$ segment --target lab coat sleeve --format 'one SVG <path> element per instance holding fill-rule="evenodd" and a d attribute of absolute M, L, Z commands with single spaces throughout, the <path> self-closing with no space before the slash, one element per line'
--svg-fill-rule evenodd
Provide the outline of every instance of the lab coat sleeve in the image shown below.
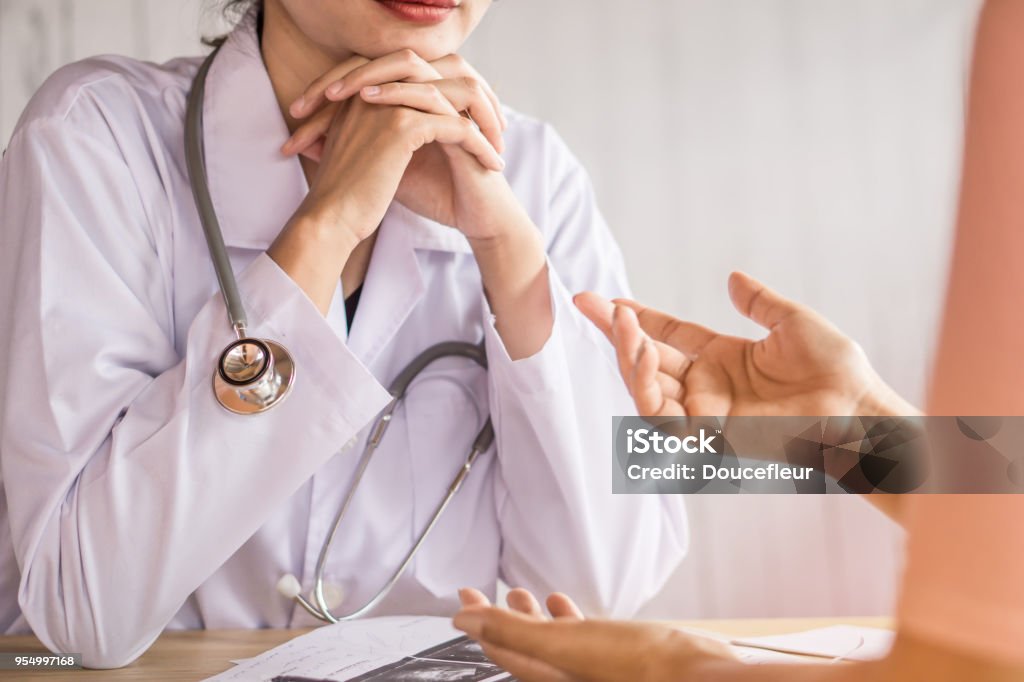
<path fill-rule="evenodd" d="M 142 198 L 116 146 L 52 119 L 31 122 L 15 135 L 0 170 L 1 249 L 0 358 L 0 461 L 9 510 L 9 523 L 21 574 L 18 601 L 35 634 L 53 651 L 80 652 L 87 667 L 117 667 L 132 661 L 150 645 L 194 590 L 259 528 L 264 520 L 367 423 L 389 400 L 386 392 L 348 350 L 300 289 L 263 253 L 239 274 L 240 292 L 248 310 L 251 335 L 280 341 L 294 356 L 298 371 L 292 392 L 278 407 L 254 417 L 231 414 L 216 404 L 210 382 L 219 353 L 233 337 L 219 293 L 209 298 L 190 326 L 184 355 L 175 351 L 164 231 L 169 229 L 151 197 Z"/>
<path fill-rule="evenodd" d="M 534 218 L 548 242 L 548 275 L 554 320 L 552 333 L 538 354 L 512 362 L 489 314 L 485 324 L 485 341 L 490 367 L 490 402 L 495 429 L 500 473 L 496 497 L 503 536 L 501 567 L 503 578 L 513 586 L 523 586 L 542 594 L 558 590 L 568 592 L 588 615 L 631 616 L 660 589 L 685 554 L 688 536 L 681 497 L 612 494 L 612 416 L 636 413 L 615 365 L 613 350 L 602 334 L 574 306 L 571 295 L 588 289 L 609 297 L 629 295 L 621 253 L 598 211 L 588 177 L 554 132 L 544 127 L 547 155 L 548 198 L 544 210 Z"/>

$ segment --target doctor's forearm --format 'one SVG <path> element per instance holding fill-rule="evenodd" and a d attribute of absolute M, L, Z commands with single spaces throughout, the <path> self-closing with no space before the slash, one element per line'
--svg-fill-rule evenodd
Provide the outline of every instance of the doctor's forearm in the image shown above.
<path fill-rule="evenodd" d="M 485 293 L 495 318 L 495 326 L 511 359 L 516 360 L 531 356 L 541 350 L 551 333 L 553 321 L 546 257 L 540 233 L 524 214 L 517 222 L 500 236 L 471 242 L 480 270 Z"/>
<path fill-rule="evenodd" d="M 359 239 L 348 230 L 340 229 L 337 225 L 325 220 L 297 213 L 282 231 L 267 252 L 277 264 L 299 287 L 315 305 L 322 315 L 326 315 L 329 309 L 345 264 L 359 243 Z"/>

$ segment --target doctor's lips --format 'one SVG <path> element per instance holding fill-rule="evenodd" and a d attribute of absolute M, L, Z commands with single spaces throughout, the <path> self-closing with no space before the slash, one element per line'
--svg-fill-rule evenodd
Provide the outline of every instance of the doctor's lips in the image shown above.
<path fill-rule="evenodd" d="M 395 16 L 406 21 L 421 24 L 436 24 L 442 22 L 458 9 L 461 0 L 374 0 L 381 6 Z"/>

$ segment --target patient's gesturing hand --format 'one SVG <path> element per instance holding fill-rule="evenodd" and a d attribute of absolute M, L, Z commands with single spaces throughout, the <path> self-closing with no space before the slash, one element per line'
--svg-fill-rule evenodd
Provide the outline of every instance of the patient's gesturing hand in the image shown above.
<path fill-rule="evenodd" d="M 480 644 L 485 654 L 502 668 L 524 682 L 618 682 L 622 680 L 645 680 L 651 682 L 673 682 L 678 680 L 719 679 L 713 674 L 721 670 L 734 671 L 739 664 L 725 643 L 712 639 L 691 635 L 664 625 L 621 621 L 584 620 L 577 618 L 544 619 L 483 605 L 471 605 L 463 608 L 454 618 L 454 625 Z"/>
<path fill-rule="evenodd" d="M 754 340 L 725 335 L 627 300 L 609 301 L 589 292 L 576 297 L 576 305 L 614 344 L 621 373 L 641 416 L 673 416 L 790 415 L 795 416 L 913 414 L 917 411 L 899 398 L 877 375 L 860 347 L 814 310 L 787 299 L 747 275 L 735 272 L 729 279 L 729 294 L 737 311 L 769 330 L 765 338 Z"/>
<path fill-rule="evenodd" d="M 548 617 L 540 603 L 530 591 L 523 588 L 515 588 L 510 590 L 506 597 L 508 608 L 519 613 L 545 621 Z M 563 593 L 553 593 L 544 601 L 551 618 L 583 620 L 583 614 L 573 600 Z M 490 600 L 481 592 L 474 588 L 463 588 L 458 591 L 462 608 L 483 607 L 491 607 Z"/>

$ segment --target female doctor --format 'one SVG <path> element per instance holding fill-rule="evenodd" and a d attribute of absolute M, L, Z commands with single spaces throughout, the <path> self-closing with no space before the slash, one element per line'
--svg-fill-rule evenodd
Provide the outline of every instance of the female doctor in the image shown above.
<path fill-rule="evenodd" d="M 141 654 L 164 628 L 304 627 L 320 622 L 274 586 L 290 573 L 310 600 L 318 557 L 338 507 L 359 482 L 323 568 L 323 594 L 336 617 L 357 611 L 380 592 L 429 522 L 488 415 L 496 434 L 412 564 L 370 614 L 452 613 L 463 584 L 493 594 L 498 577 L 540 592 L 571 583 L 585 611 L 627 616 L 656 591 L 685 552 L 686 530 L 678 501 L 610 494 L 608 418 L 632 409 L 604 340 L 572 306 L 570 293 L 588 288 L 612 297 L 628 293 L 619 252 L 599 215 L 584 171 L 549 127 L 499 107 L 489 89 L 455 53 L 486 11 L 490 0 L 267 1 L 253 4 L 211 62 L 204 89 L 202 138 L 209 191 L 248 319 L 246 334 L 286 347 L 296 368 L 288 396 L 262 413 L 239 415 L 220 406 L 211 384 L 222 351 L 235 339 L 190 188 L 184 148 L 186 100 L 201 60 L 181 59 L 159 66 L 118 57 L 93 58 L 58 70 L 33 98 L 12 137 L 1 172 L 0 416 L 2 594 L 11 596 L 0 623 L 9 632 L 29 627 L 52 650 L 82 652 L 86 666 L 119 667 Z M 360 481 L 356 471 L 373 420 L 392 400 L 385 387 L 425 348 L 450 339 L 484 346 L 489 369 L 464 358 L 444 358 L 417 376 Z"/>

